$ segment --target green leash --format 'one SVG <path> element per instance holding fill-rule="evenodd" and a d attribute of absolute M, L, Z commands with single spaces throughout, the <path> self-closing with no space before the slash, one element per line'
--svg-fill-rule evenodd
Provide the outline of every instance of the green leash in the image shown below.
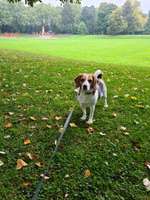
<path fill-rule="evenodd" d="M 73 113 L 74 109 L 74 108 L 75 107 L 71 108 L 67 118 L 63 127 L 60 132 L 61 133 L 58 139 L 54 150 L 51 156 L 50 161 L 51 161 L 52 161 L 56 154 L 58 150 L 58 148 L 63 137 L 65 132 L 66 132 L 67 129 Z M 33 195 L 32 200 L 37 200 L 40 192 L 42 188 L 44 182 L 44 178 L 43 177 L 46 176 L 47 176 L 48 172 L 49 172 L 50 166 L 52 166 L 51 162 L 50 163 L 48 167 L 43 174 L 43 176 L 42 178 L 41 176 L 40 179 L 36 187 L 36 189 Z"/>

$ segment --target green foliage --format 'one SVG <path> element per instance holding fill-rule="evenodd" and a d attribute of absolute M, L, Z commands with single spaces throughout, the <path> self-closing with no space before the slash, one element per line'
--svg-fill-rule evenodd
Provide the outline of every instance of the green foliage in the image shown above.
<path fill-rule="evenodd" d="M 0 32 L 10 32 L 33 33 L 40 33 L 44 34 L 44 32 L 62 33 L 75 34 L 79 34 L 78 30 L 80 22 L 84 22 L 88 31 L 85 31 L 89 34 L 139 34 L 143 34 L 145 29 L 147 34 L 149 33 L 148 29 L 147 17 L 140 9 L 140 3 L 136 0 L 127 0 L 122 7 L 117 7 L 116 5 L 109 3 L 101 3 L 97 10 L 94 6 L 88 7 L 82 7 L 78 4 L 72 4 L 68 2 L 63 4 L 63 6 L 53 7 L 49 4 L 40 3 L 33 6 L 35 7 L 25 6 L 22 2 L 14 4 L 10 4 L 7 0 L 0 0 Z M 118 14 L 118 9 L 122 10 Z M 116 18 L 117 22 L 113 19 Z"/>
<path fill-rule="evenodd" d="M 145 25 L 145 32 L 146 34 L 150 34 L 150 12 L 149 10 L 149 14 L 147 22 Z"/>
<path fill-rule="evenodd" d="M 82 35 L 82 34 L 85 35 L 83 34 L 88 34 L 88 30 L 86 24 L 82 21 L 81 21 L 78 27 L 78 33 Z"/>
<path fill-rule="evenodd" d="M 127 25 L 126 19 L 125 21 L 122 15 L 122 11 L 119 7 L 118 9 L 114 10 L 110 16 L 108 22 L 108 26 L 107 33 L 111 35 L 115 35 L 125 33 L 123 32 L 127 29 L 128 23 Z"/>
<path fill-rule="evenodd" d="M 25 0 L 25 3 L 31 6 L 32 6 L 36 3 L 38 2 L 42 2 L 42 0 Z M 69 2 L 72 3 L 76 3 L 80 4 L 82 2 L 79 0 L 58 0 L 63 3 Z M 7 0 L 8 2 L 13 3 L 19 2 L 23 0 Z"/>
<path fill-rule="evenodd" d="M 85 23 L 88 30 L 89 35 L 90 34 L 94 34 L 96 29 L 96 10 L 94 6 L 88 7 L 87 6 L 82 8 L 81 17 L 81 21 L 83 21 Z"/>
<path fill-rule="evenodd" d="M 103 3 L 101 3 L 99 8 L 98 10 L 97 25 L 97 32 L 101 34 L 105 34 L 107 33 L 108 23 L 109 17 L 113 11 L 114 10 L 118 7 L 117 6 L 113 4 Z"/>

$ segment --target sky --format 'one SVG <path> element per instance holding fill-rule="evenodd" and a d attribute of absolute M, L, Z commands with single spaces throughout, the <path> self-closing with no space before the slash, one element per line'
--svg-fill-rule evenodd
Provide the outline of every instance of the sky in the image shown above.
<path fill-rule="evenodd" d="M 82 0 L 82 6 L 88 6 L 95 5 L 93 6 L 98 7 L 101 2 L 103 2 L 114 3 L 118 5 L 122 5 L 125 1 L 126 0 Z M 139 0 L 141 3 L 142 10 L 146 13 L 150 10 L 150 0 Z M 59 0 L 42 0 L 45 2 L 49 2 L 53 5 L 59 5 Z"/>

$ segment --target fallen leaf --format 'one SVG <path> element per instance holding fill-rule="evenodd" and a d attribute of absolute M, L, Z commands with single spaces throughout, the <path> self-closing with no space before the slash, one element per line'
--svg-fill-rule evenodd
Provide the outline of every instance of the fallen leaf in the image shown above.
<path fill-rule="evenodd" d="M 31 187 L 32 185 L 32 183 L 27 181 L 28 182 L 23 182 L 22 185 L 23 188 Z"/>
<path fill-rule="evenodd" d="M 24 144 L 27 145 L 31 143 L 30 139 L 29 138 L 25 138 L 24 140 Z"/>
<path fill-rule="evenodd" d="M 78 126 L 74 123 L 70 123 L 70 125 L 69 123 L 70 127 L 75 128 Z"/>
<path fill-rule="evenodd" d="M 62 116 L 55 116 L 55 120 L 59 121 L 60 120 L 62 119 Z"/>
<path fill-rule="evenodd" d="M 39 162 L 36 162 L 35 164 L 36 166 L 41 168 L 42 166 L 43 168 L 43 163 Z"/>
<path fill-rule="evenodd" d="M 107 135 L 106 134 L 102 132 L 98 133 L 103 136 Z"/>
<path fill-rule="evenodd" d="M 122 131 L 126 131 L 128 129 L 126 127 L 122 126 L 120 126 L 120 130 Z"/>
<path fill-rule="evenodd" d="M 11 116 L 14 115 L 14 112 L 9 112 L 7 113 Z"/>
<path fill-rule="evenodd" d="M 118 116 L 117 115 L 114 111 L 112 114 L 112 115 L 114 118 Z"/>
<path fill-rule="evenodd" d="M 137 105 L 134 106 L 141 109 L 144 109 L 144 105 L 137 104 Z"/>
<path fill-rule="evenodd" d="M 34 116 L 30 116 L 30 119 L 34 121 L 36 121 L 36 118 Z"/>
<path fill-rule="evenodd" d="M 86 177 L 90 177 L 91 175 L 91 171 L 88 169 L 87 168 L 84 172 L 84 176 Z"/>
<path fill-rule="evenodd" d="M 64 197 L 67 198 L 69 195 L 67 192 Z"/>
<path fill-rule="evenodd" d="M 150 182 L 148 178 L 144 178 L 146 179 L 143 179 L 143 184 L 148 192 L 149 190 L 150 192 Z"/>
<path fill-rule="evenodd" d="M 134 120 L 134 124 L 138 125 L 140 122 L 136 120 Z"/>
<path fill-rule="evenodd" d="M 41 174 L 40 176 L 45 180 L 48 180 L 50 177 L 45 174 Z"/>
<path fill-rule="evenodd" d="M 4 162 L 0 160 L 0 166 L 4 165 Z"/>
<path fill-rule="evenodd" d="M 125 135 L 129 135 L 131 133 L 127 132 L 122 133 Z"/>
<path fill-rule="evenodd" d="M 94 129 L 91 127 L 89 127 L 86 129 L 89 134 L 90 134 L 94 133 Z"/>
<path fill-rule="evenodd" d="M 1 151 L 0 150 L 0 154 L 5 155 L 6 153 L 7 152 Z"/>
<path fill-rule="evenodd" d="M 133 96 L 130 96 L 130 99 L 133 100 L 137 100 L 137 97 Z"/>
<path fill-rule="evenodd" d="M 131 141 L 132 143 L 133 148 L 135 151 L 139 151 L 141 148 L 140 143 L 136 141 Z"/>
<path fill-rule="evenodd" d="M 145 161 L 144 165 L 149 169 L 150 169 L 150 162 L 149 161 Z"/>
<path fill-rule="evenodd" d="M 4 124 L 4 128 L 12 128 L 13 126 L 11 122 L 8 122 Z"/>
<path fill-rule="evenodd" d="M 48 121 L 49 119 L 46 117 L 42 117 L 43 122 L 44 121 Z"/>
<path fill-rule="evenodd" d="M 67 175 L 66 173 L 65 178 L 69 178 L 70 177 L 68 173 Z"/>
<path fill-rule="evenodd" d="M 12 136 L 9 135 L 6 135 L 5 134 L 4 139 L 8 139 Z"/>
<path fill-rule="evenodd" d="M 19 159 L 18 158 L 17 163 L 16 169 L 18 170 L 23 168 L 24 167 L 28 165 L 26 162 L 21 159 Z"/>
<path fill-rule="evenodd" d="M 45 126 L 50 129 L 52 128 L 52 126 L 48 124 Z"/>
<path fill-rule="evenodd" d="M 33 160 L 33 157 L 31 153 L 27 152 L 26 155 L 30 160 Z"/>

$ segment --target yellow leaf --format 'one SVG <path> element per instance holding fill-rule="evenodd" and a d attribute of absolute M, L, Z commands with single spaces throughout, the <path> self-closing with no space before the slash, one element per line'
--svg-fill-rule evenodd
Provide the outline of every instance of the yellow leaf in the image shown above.
<path fill-rule="evenodd" d="M 27 145 L 31 143 L 30 139 L 29 138 L 25 138 L 24 140 L 24 144 Z"/>
<path fill-rule="evenodd" d="M 21 159 L 19 159 L 18 158 L 17 163 L 16 169 L 18 170 L 23 168 L 24 167 L 28 165 L 26 162 Z"/>
<path fill-rule="evenodd" d="M 62 119 L 62 116 L 55 116 L 55 120 L 59 121 L 60 120 Z"/>
<path fill-rule="evenodd" d="M 70 127 L 74 128 L 78 126 L 74 123 L 70 123 L 70 125 L 69 123 Z"/>
<path fill-rule="evenodd" d="M 36 121 L 36 118 L 34 116 L 30 116 L 30 119 L 34 121 Z"/>
<path fill-rule="evenodd" d="M 25 182 L 23 182 L 22 185 L 23 188 L 31 187 L 32 185 L 32 183 L 27 181 Z"/>
<path fill-rule="evenodd" d="M 87 168 L 84 172 L 84 176 L 86 177 L 90 177 L 91 175 L 91 171 L 88 169 Z"/>
<path fill-rule="evenodd" d="M 52 128 L 52 126 L 48 124 L 45 126 L 50 129 Z"/>
<path fill-rule="evenodd" d="M 4 124 L 4 127 L 7 128 L 12 128 L 12 126 L 13 126 L 11 122 L 8 122 Z"/>
<path fill-rule="evenodd" d="M 112 114 L 112 115 L 114 118 L 118 116 L 117 115 L 114 111 Z"/>
<path fill-rule="evenodd" d="M 43 163 L 39 162 L 37 162 L 34 164 L 38 167 L 43 167 Z"/>

